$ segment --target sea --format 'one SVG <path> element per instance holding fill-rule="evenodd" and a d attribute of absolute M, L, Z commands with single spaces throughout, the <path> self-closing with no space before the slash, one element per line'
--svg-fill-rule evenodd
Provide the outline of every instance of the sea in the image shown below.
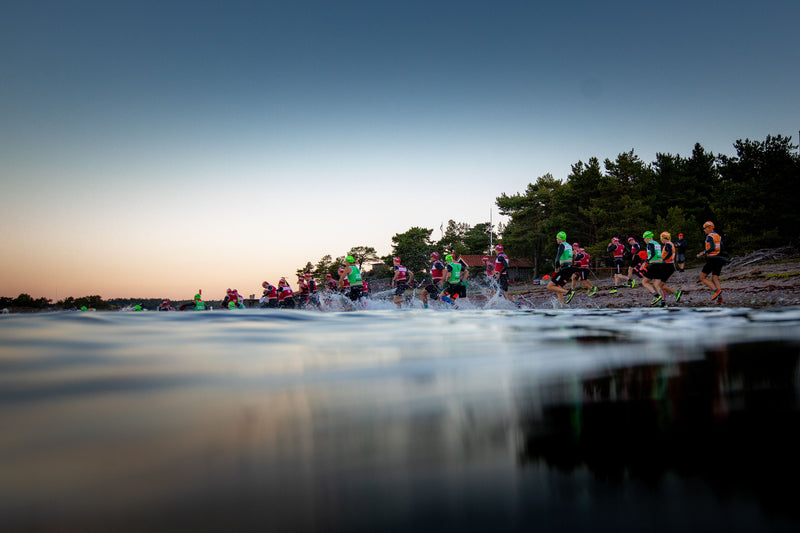
<path fill-rule="evenodd" d="M 389 306 L 346 311 L 256 309 L 201 312 L 63 312 L 0 315 L 0 528 L 3 532 L 252 531 L 288 532 L 495 531 L 799 531 L 800 523 L 797 484 L 800 479 L 800 376 L 800 308 L 539 309 L 401 308 Z"/>

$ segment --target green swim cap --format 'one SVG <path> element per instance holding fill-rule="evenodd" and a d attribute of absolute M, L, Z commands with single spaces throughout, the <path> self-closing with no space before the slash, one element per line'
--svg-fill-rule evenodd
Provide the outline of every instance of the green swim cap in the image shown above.
<path fill-rule="evenodd" d="M 448 262 L 452 262 L 454 261 L 454 257 L 450 254 L 447 254 L 445 257 L 446 261 Z"/>
<path fill-rule="evenodd" d="M 81 311 L 87 311 L 87 307 L 86 306 L 82 306 L 81 309 Z"/>
<path fill-rule="evenodd" d="M 557 234 L 557 238 L 562 240 L 566 240 L 567 238 L 566 232 L 562 231 Z"/>
<path fill-rule="evenodd" d="M 346 258 L 346 261 L 349 263 L 354 263 L 355 261 L 353 256 L 352 255 L 348 255 Z"/>
<path fill-rule="evenodd" d="M 141 305 L 138 305 L 138 304 L 134 306 L 134 310 L 137 311 L 141 311 L 142 309 Z"/>
<path fill-rule="evenodd" d="M 200 300 L 201 299 L 201 295 L 199 293 L 194 296 L 195 301 L 196 300 Z"/>
<path fill-rule="evenodd" d="M 652 239 L 654 236 L 654 235 L 651 231 L 647 231 L 643 233 L 643 238 L 647 239 L 648 238 Z"/>

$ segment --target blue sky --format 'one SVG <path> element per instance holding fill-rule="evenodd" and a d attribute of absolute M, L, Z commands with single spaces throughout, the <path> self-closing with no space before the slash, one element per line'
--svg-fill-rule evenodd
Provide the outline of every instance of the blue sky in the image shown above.
<path fill-rule="evenodd" d="M 198 287 L 211 296 L 235 285 L 244 293 L 257 292 L 262 280 L 289 276 L 308 260 L 343 255 L 351 246 L 368 245 L 388 255 L 393 235 L 415 226 L 437 229 L 449 219 L 472 224 L 487 221 L 497 195 L 517 192 L 546 172 L 565 179 L 573 163 L 593 157 L 604 159 L 632 149 L 647 163 L 659 152 L 689 154 L 697 141 L 714 153 L 731 154 L 734 140 L 780 134 L 798 138 L 800 95 L 800 3 L 794 1 L 738 2 L 594 2 L 590 3 L 357 1 L 297 2 L 61 2 L 0 2 L 0 205 L 7 221 L 0 242 L 8 271 L 0 283 L 0 294 L 59 297 L 74 295 L 190 297 Z"/>

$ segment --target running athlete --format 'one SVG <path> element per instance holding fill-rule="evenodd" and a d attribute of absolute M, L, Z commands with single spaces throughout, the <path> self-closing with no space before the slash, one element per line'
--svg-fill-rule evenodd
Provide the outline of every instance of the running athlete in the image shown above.
<path fill-rule="evenodd" d="M 319 296 L 316 282 L 312 276 L 311 272 L 304 272 L 304 280 L 308 287 L 309 291 L 308 303 L 315 306 L 319 306 Z"/>
<path fill-rule="evenodd" d="M 354 302 L 360 299 L 363 293 L 363 287 L 361 273 L 359 269 L 355 264 L 355 260 L 352 255 L 348 255 L 345 260 L 347 264 L 344 266 L 343 274 L 348 283 L 349 289 L 348 297 Z"/>
<path fill-rule="evenodd" d="M 502 245 L 496 245 L 495 250 L 497 254 L 494 266 L 494 275 L 497 280 L 498 286 L 504 298 L 520 307 L 521 303 L 519 300 L 515 302 L 508 289 L 509 278 L 509 260 L 506 254 L 504 254 L 504 249 Z"/>
<path fill-rule="evenodd" d="M 173 311 L 175 310 L 172 306 L 169 299 L 164 299 L 157 307 L 158 312 L 159 311 Z"/>
<path fill-rule="evenodd" d="M 340 291 L 344 294 L 348 294 L 349 292 L 350 284 L 349 280 L 345 275 L 345 267 L 339 267 L 338 272 L 339 277 L 338 286 Z"/>
<path fill-rule="evenodd" d="M 194 310 L 206 310 L 206 307 L 204 301 L 202 300 L 202 296 L 200 292 L 198 292 L 194 297 Z"/>
<path fill-rule="evenodd" d="M 624 265 L 624 261 L 625 247 L 619 241 L 618 237 L 613 237 L 607 248 L 607 252 L 612 253 L 613 255 L 613 266 L 614 270 L 613 279 L 613 285 L 609 293 L 615 294 L 624 279 L 627 283 L 627 277 L 622 272 Z"/>
<path fill-rule="evenodd" d="M 643 262 L 641 258 L 640 251 L 642 251 L 641 247 L 637 241 L 632 237 L 628 238 L 629 249 L 631 260 L 627 276 L 627 283 L 631 288 L 635 288 L 635 281 L 633 278 L 633 274 L 639 271 L 639 265 Z"/>
<path fill-rule="evenodd" d="M 462 267 L 461 272 L 461 284 L 459 297 L 466 298 L 467 296 L 469 273 L 469 267 L 468 265 L 461 255 L 458 256 L 457 262 L 461 264 Z"/>
<path fill-rule="evenodd" d="M 265 307 L 270 308 L 274 308 L 278 307 L 278 288 L 266 281 L 262 282 L 262 286 L 264 290 L 260 299 L 260 303 L 262 303 Z"/>
<path fill-rule="evenodd" d="M 492 262 L 488 256 L 482 256 L 482 262 L 484 266 L 487 285 L 490 289 L 490 293 L 489 298 L 493 297 L 496 291 L 497 283 L 494 276 L 494 262 Z"/>
<path fill-rule="evenodd" d="M 447 254 L 445 258 L 446 263 L 444 277 L 444 289 L 440 300 L 454 305 L 461 293 L 462 263 L 455 260 L 451 254 Z"/>
<path fill-rule="evenodd" d="M 676 270 L 679 272 L 684 272 L 686 256 L 686 253 L 688 245 L 683 233 L 679 233 L 678 240 L 674 243 L 676 251 L 675 256 Z"/>
<path fill-rule="evenodd" d="M 222 302 L 222 307 L 230 309 L 244 308 L 243 299 L 239 294 L 237 289 L 226 289 L 226 295 Z"/>
<path fill-rule="evenodd" d="M 432 262 L 430 268 L 431 283 L 427 285 L 421 292 L 421 296 L 424 308 L 428 308 L 428 295 L 434 300 L 438 299 L 442 288 L 444 268 L 444 265 L 440 259 L 440 254 L 437 252 L 431 252 L 430 257 Z"/>
<path fill-rule="evenodd" d="M 662 258 L 663 264 L 661 278 L 655 281 L 655 287 L 661 294 L 664 299 L 666 299 L 666 293 L 673 294 L 677 303 L 681 299 L 682 290 L 674 290 L 666 285 L 667 281 L 675 271 L 676 251 L 676 245 L 670 241 L 671 237 L 670 233 L 665 231 L 660 234 L 662 249 Z"/>
<path fill-rule="evenodd" d="M 580 283 L 587 287 L 587 293 L 590 297 L 597 293 L 598 288 L 589 281 L 590 265 L 590 254 L 581 247 L 576 242 L 573 246 L 574 261 L 577 268 L 575 272 L 572 276 L 572 282 L 571 289 L 574 290 L 576 281 L 580 281 Z"/>
<path fill-rule="evenodd" d="M 663 265 L 661 245 L 653 239 L 654 235 L 651 231 L 647 231 L 642 235 L 646 245 L 647 257 L 646 261 L 648 265 L 647 271 L 644 274 L 644 278 L 642 284 L 647 291 L 654 297 L 650 305 L 659 305 L 664 306 L 663 297 L 653 284 L 653 280 L 660 280 L 663 270 Z"/>
<path fill-rule="evenodd" d="M 370 289 L 368 281 L 366 278 L 362 277 L 362 298 L 368 298 L 370 294 Z"/>
<path fill-rule="evenodd" d="M 569 303 L 574 295 L 575 291 L 565 289 L 564 286 L 571 277 L 573 272 L 572 263 L 573 259 L 572 248 L 566 242 L 567 237 L 565 232 L 562 231 L 557 234 L 556 239 L 558 244 L 558 248 L 554 263 L 556 270 L 551 276 L 551 279 L 547 286 L 547 289 L 556 292 L 559 303 L 563 306 L 565 303 Z"/>
<path fill-rule="evenodd" d="M 726 261 L 720 255 L 722 251 L 722 241 L 720 235 L 713 231 L 715 227 L 713 222 L 708 221 L 703 224 L 703 230 L 706 235 L 705 244 L 705 250 L 696 255 L 699 258 L 705 256 L 706 262 L 702 269 L 699 280 L 713 291 L 712 299 L 722 303 L 722 289 L 719 280 L 719 274 Z M 710 273 L 711 279 L 708 278 Z"/>
<path fill-rule="evenodd" d="M 332 274 L 328 273 L 326 273 L 325 278 L 326 276 L 325 289 L 332 292 L 336 290 L 338 286 L 338 284 L 336 280 L 334 280 Z"/>
<path fill-rule="evenodd" d="M 282 277 L 279 282 L 278 289 L 278 300 L 280 308 L 286 308 L 295 309 L 295 301 L 293 295 L 293 291 L 284 277 Z"/>
<path fill-rule="evenodd" d="M 310 293 L 310 288 L 306 280 L 303 275 L 299 275 L 297 285 L 298 283 L 298 293 L 299 291 L 298 300 L 298 307 L 302 309 L 306 307 L 309 301 Z"/>
<path fill-rule="evenodd" d="M 409 288 L 408 284 L 413 278 L 413 272 L 410 272 L 406 267 L 402 265 L 400 257 L 393 257 L 394 273 L 391 286 L 395 288 L 395 292 L 393 300 L 399 309 L 400 308 L 403 300 L 405 291 Z"/>
<path fill-rule="evenodd" d="M 332 301 L 333 294 L 337 291 L 338 287 L 338 283 L 329 272 L 324 275 L 326 279 L 325 284 L 325 290 L 323 294 L 323 299 L 326 305 L 330 305 Z"/>

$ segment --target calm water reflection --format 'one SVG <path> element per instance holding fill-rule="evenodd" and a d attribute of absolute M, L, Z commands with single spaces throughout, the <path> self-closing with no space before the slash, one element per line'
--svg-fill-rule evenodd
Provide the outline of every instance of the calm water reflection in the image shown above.
<path fill-rule="evenodd" d="M 498 312 L 434 313 L 396 311 L 330 314 L 289 312 L 57 315 L 0 319 L 0 514 L 3 531 L 403 531 L 425 529 L 449 531 L 621 531 L 797 531 L 800 517 L 793 487 L 798 478 L 798 360 L 800 353 L 800 310 L 752 311 Z"/>

